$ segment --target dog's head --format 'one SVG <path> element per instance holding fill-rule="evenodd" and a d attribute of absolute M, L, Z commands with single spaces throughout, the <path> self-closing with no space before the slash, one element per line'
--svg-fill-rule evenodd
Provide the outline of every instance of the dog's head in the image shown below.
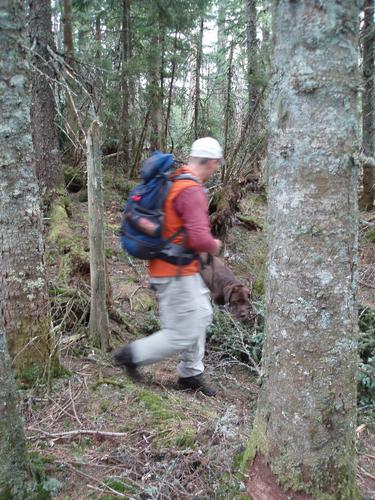
<path fill-rule="evenodd" d="M 250 297 L 250 290 L 247 286 L 240 284 L 232 284 L 224 287 L 224 295 L 225 303 L 228 303 L 230 310 L 236 318 L 242 321 L 246 320 L 250 318 L 252 314 L 252 309 Z"/>

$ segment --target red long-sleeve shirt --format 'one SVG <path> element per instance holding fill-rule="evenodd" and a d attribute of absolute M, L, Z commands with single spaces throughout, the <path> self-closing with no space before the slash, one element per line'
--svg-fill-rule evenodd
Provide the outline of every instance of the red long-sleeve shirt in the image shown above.
<path fill-rule="evenodd" d="M 206 194 L 202 186 L 197 185 L 185 189 L 178 195 L 174 201 L 174 207 L 177 213 L 181 218 L 188 235 L 189 246 L 196 252 L 215 252 L 217 247 L 215 240 L 211 233 L 208 214 L 208 206 Z"/>

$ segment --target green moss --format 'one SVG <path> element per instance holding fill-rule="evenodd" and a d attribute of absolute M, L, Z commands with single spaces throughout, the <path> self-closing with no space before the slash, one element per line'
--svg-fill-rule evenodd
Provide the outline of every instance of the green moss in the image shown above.
<path fill-rule="evenodd" d="M 84 203 L 88 201 L 88 193 L 87 189 L 83 189 L 79 194 L 78 198 L 79 202 Z"/>
<path fill-rule="evenodd" d="M 176 436 L 175 439 L 175 446 L 178 448 L 182 449 L 193 448 L 196 442 L 196 438 L 197 436 L 196 431 L 190 428 L 186 428 L 181 434 Z"/>
<path fill-rule="evenodd" d="M 110 223 L 105 223 L 104 226 L 105 229 L 113 233 L 115 233 L 117 234 L 119 230 L 119 225 Z"/>
<path fill-rule="evenodd" d="M 64 177 L 66 189 L 70 192 L 77 192 L 81 189 L 86 185 L 84 171 L 78 167 L 73 167 L 67 164 L 64 168 Z"/>
<path fill-rule="evenodd" d="M 116 256 L 116 251 L 111 248 L 105 248 L 105 257 L 108 258 L 112 258 L 115 254 Z"/>
<path fill-rule="evenodd" d="M 244 452 L 242 452 L 237 454 L 233 456 L 232 471 L 229 473 L 224 473 L 221 478 L 219 487 L 217 491 L 218 498 L 228 498 L 236 500 L 248 500 L 251 498 L 246 491 L 246 478 L 242 472 L 241 473 L 239 469 L 243 458 Z"/>
<path fill-rule="evenodd" d="M 254 283 L 253 284 L 252 290 L 255 296 L 260 297 L 264 295 L 265 291 L 265 274 L 264 269 L 261 269 L 258 274 Z"/>
<path fill-rule="evenodd" d="M 155 300 L 154 298 L 149 291 L 144 290 L 140 290 L 133 296 L 132 300 L 133 310 L 137 312 L 140 311 L 151 311 L 155 310 Z"/>
<path fill-rule="evenodd" d="M 106 479 L 105 478 L 104 482 L 107 486 L 119 493 L 128 494 L 132 494 L 134 495 L 138 493 L 138 488 L 134 485 L 127 482 L 126 483 L 126 479 L 115 477 L 110 477 Z M 105 495 L 107 496 L 101 496 L 102 499 L 106 498 L 108 500 L 111 498 L 116 498 L 110 495 Z"/>
<path fill-rule="evenodd" d="M 31 365 L 21 368 L 17 374 L 16 377 L 17 386 L 20 388 L 28 388 L 34 386 L 43 381 L 44 377 L 44 366 L 35 363 Z"/>
<path fill-rule="evenodd" d="M 50 216 L 50 228 L 49 233 L 47 239 L 49 243 L 57 248 L 59 253 L 63 254 L 67 253 L 70 249 L 73 237 L 69 224 L 69 220 L 68 217 L 63 200 L 60 199 L 59 202 L 54 203 L 51 209 Z"/>
<path fill-rule="evenodd" d="M 176 414 L 170 409 L 167 400 L 158 395 L 153 392 L 147 390 L 143 390 L 138 394 L 137 399 L 152 415 L 155 421 L 159 422 L 175 418 Z"/>
<path fill-rule="evenodd" d="M 365 237 L 366 240 L 371 243 L 375 243 L 375 228 L 371 228 L 366 232 Z"/>
<path fill-rule="evenodd" d="M 80 274 L 85 274 L 89 273 L 90 266 L 89 261 L 89 253 L 85 246 L 86 241 L 82 239 L 81 235 L 75 236 L 70 226 L 69 219 L 66 209 L 66 201 L 63 197 L 56 201 L 51 210 L 50 217 L 50 229 L 47 239 L 49 243 L 49 260 L 56 260 L 56 255 L 53 250 L 60 256 L 60 266 L 58 278 L 63 282 L 68 282 L 73 275 Z"/>
<path fill-rule="evenodd" d="M 49 316 L 41 316 L 38 321 L 36 318 L 20 318 L 17 330 L 12 335 L 8 337 L 8 347 L 13 363 L 14 370 L 17 377 L 22 373 L 26 380 L 37 380 L 42 372 L 44 379 L 50 377 L 52 370 L 58 369 L 59 363 L 55 350 L 55 341 L 51 331 L 51 320 Z"/>
<path fill-rule="evenodd" d="M 354 475 L 348 478 L 348 464 L 344 463 L 340 469 L 335 463 L 335 477 L 335 484 L 340 485 L 333 494 L 323 491 L 325 490 L 331 457 L 327 458 L 327 466 L 322 465 L 322 458 L 319 456 L 319 463 L 312 465 L 310 474 L 312 481 L 306 482 L 301 471 L 300 464 L 295 465 L 295 457 L 288 457 L 288 450 L 285 451 L 278 461 L 278 457 L 273 458 L 270 465 L 271 470 L 280 485 L 285 491 L 304 492 L 310 495 L 316 500 L 331 500 L 344 499 L 360 500 L 360 494 Z M 256 415 L 252 432 L 248 443 L 240 463 L 240 470 L 243 474 L 248 470 L 255 457 L 258 453 L 264 457 L 268 457 L 268 445 L 266 435 L 266 428 L 265 423 Z"/>
<path fill-rule="evenodd" d="M 246 471 L 254 459 L 257 453 L 259 452 L 263 455 L 267 455 L 268 448 L 266 436 L 266 427 L 264 423 L 256 416 L 253 427 L 251 435 L 246 448 L 243 454 L 240 465 L 240 470 L 243 474 Z"/>
<path fill-rule="evenodd" d="M 272 466 L 271 469 L 281 487 L 286 491 L 301 492 L 307 493 L 315 500 L 335 500 L 342 499 L 359 500 L 362 498 L 354 475 L 349 479 L 347 475 L 347 467 L 343 468 L 342 480 L 339 473 L 335 471 L 335 482 L 337 486 L 333 494 L 323 490 L 326 489 L 327 475 L 325 470 L 325 477 L 321 478 L 319 473 L 325 467 L 320 463 L 311 473 L 313 481 L 306 483 L 303 479 L 303 477 L 299 467 L 297 468 L 288 463 L 288 470 L 280 473 L 277 466 Z M 283 463 L 287 463 L 284 456 Z"/>
<path fill-rule="evenodd" d="M 123 379 L 118 379 L 114 377 L 110 378 L 100 378 L 92 387 L 93 390 L 97 390 L 100 386 L 105 385 L 109 385 L 120 388 L 121 389 L 125 389 L 127 393 L 128 392 L 133 392 L 134 388 L 134 384 Z"/>

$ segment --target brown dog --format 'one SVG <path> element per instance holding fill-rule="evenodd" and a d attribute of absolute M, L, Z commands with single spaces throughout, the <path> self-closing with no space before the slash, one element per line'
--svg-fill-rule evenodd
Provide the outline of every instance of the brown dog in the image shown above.
<path fill-rule="evenodd" d="M 250 289 L 244 285 L 240 283 L 231 270 L 225 265 L 223 261 L 216 257 L 205 255 L 201 257 L 201 268 L 200 273 L 206 285 L 210 290 L 213 301 L 218 305 L 222 305 L 229 304 L 230 310 L 236 318 L 242 321 L 250 318 L 252 314 L 252 308 L 250 300 Z"/>

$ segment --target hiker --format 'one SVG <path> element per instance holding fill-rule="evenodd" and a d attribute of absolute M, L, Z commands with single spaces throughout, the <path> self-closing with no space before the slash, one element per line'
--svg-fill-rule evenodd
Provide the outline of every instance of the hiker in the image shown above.
<path fill-rule="evenodd" d="M 212 310 L 209 292 L 200 275 L 199 270 L 198 253 L 205 252 L 215 255 L 219 254 L 222 245 L 221 241 L 212 236 L 209 225 L 207 197 L 203 185 L 218 169 L 223 161 L 223 151 L 219 143 L 214 138 L 206 137 L 197 140 L 193 143 L 188 164 L 177 170 L 173 176 L 184 177 L 173 182 L 164 203 L 164 213 L 163 236 L 167 238 L 173 235 L 181 228 L 185 227 L 185 237 L 180 234 L 175 241 L 186 246 L 197 254 L 197 258 L 187 265 L 172 264 L 160 259 L 149 260 L 150 285 L 156 292 L 159 304 L 161 330 L 147 337 L 135 341 L 117 350 L 114 354 L 115 363 L 125 368 L 129 376 L 134 380 L 142 380 L 138 370 L 139 366 L 155 363 L 179 353 L 179 362 L 177 366 L 179 388 L 197 390 L 208 396 L 215 396 L 216 390 L 205 382 L 203 375 L 204 367 L 203 362 L 206 330 L 212 320 Z"/>

